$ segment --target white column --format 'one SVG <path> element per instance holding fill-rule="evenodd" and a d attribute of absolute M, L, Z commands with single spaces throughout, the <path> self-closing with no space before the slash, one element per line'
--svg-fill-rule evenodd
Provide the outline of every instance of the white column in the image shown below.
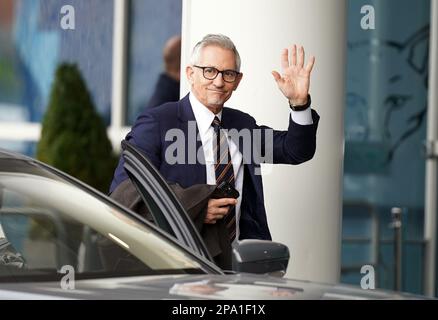
<path fill-rule="evenodd" d="M 343 137 L 343 115 L 345 95 L 344 82 L 346 59 L 346 1 L 303 0 L 185 0 L 183 8 L 182 49 L 182 69 L 187 64 L 191 49 L 206 33 L 222 33 L 229 36 L 235 43 L 241 55 L 243 80 L 228 104 L 254 116 L 258 122 L 279 129 L 287 129 L 289 108 L 286 100 L 277 88 L 270 70 L 280 70 L 280 53 L 283 48 L 294 43 L 303 45 L 309 55 L 316 55 L 316 63 L 312 77 L 311 90 L 313 106 L 322 115 L 317 138 L 317 153 L 310 162 L 297 166 L 272 165 L 264 168 L 265 203 L 273 240 L 287 244 L 292 255 L 286 277 L 335 283 L 339 281 L 342 207 Z M 188 91 L 188 83 L 182 82 L 182 96 Z"/>
<path fill-rule="evenodd" d="M 111 123 L 109 131 L 109 137 L 116 151 L 120 150 L 121 133 L 123 128 L 126 108 L 127 71 L 127 47 L 128 43 L 127 39 L 128 33 L 128 11 L 129 5 L 128 0 L 114 0 L 113 36 L 113 49 L 112 72 L 112 92 L 111 115 Z"/>
<path fill-rule="evenodd" d="M 437 209 L 437 175 L 438 139 L 438 126 L 437 122 L 438 116 L 438 96 L 437 92 L 438 80 L 438 5 L 437 0 L 431 2 L 431 19 L 429 49 L 429 58 L 428 105 L 427 130 L 428 152 L 429 156 L 426 161 L 425 223 L 424 228 L 426 244 L 425 251 L 425 263 L 424 292 L 426 295 L 435 296 L 436 276 L 436 249 Z"/>

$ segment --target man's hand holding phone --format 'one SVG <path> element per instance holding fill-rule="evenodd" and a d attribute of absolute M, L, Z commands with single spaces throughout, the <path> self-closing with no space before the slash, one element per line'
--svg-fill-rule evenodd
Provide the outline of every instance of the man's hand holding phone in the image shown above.
<path fill-rule="evenodd" d="M 204 223 L 210 224 L 214 224 L 225 216 L 230 212 L 231 208 L 237 204 L 237 198 L 239 197 L 239 193 L 232 185 L 227 182 L 222 182 L 216 189 L 213 193 L 208 203 L 207 212 Z"/>

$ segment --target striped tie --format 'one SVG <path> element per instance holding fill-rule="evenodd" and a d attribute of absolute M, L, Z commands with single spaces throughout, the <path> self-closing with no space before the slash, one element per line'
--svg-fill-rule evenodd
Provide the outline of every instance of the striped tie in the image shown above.
<path fill-rule="evenodd" d="M 223 181 L 228 181 L 234 187 L 234 172 L 227 140 L 226 136 L 223 130 L 222 131 L 220 120 L 216 116 L 211 124 L 213 128 L 215 133 L 213 141 L 213 153 L 215 156 L 215 167 L 216 185 L 218 185 Z M 230 236 L 230 240 L 233 241 L 235 237 L 236 233 L 236 228 L 235 207 L 233 206 L 232 210 L 224 218 L 224 222 L 228 230 Z"/>

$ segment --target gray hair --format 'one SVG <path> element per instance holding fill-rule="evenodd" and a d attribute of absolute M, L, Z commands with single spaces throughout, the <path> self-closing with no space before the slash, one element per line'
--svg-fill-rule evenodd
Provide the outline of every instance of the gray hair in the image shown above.
<path fill-rule="evenodd" d="M 202 49 L 208 46 L 217 46 L 224 49 L 227 49 L 233 52 L 235 57 L 235 65 L 236 71 L 240 72 L 241 62 L 240 56 L 234 44 L 230 38 L 224 35 L 220 34 L 207 34 L 202 40 L 197 43 L 193 49 L 192 54 L 190 60 L 190 65 L 195 65 L 199 62 L 200 54 Z"/>

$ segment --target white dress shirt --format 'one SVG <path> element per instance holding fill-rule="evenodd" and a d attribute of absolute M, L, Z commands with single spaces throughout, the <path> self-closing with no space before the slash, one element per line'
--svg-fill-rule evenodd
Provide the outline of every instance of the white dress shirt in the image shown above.
<path fill-rule="evenodd" d="M 206 165 L 206 183 L 212 185 L 216 185 L 216 179 L 214 166 L 213 139 L 214 130 L 211 125 L 215 116 L 217 116 L 221 121 L 222 111 L 221 111 L 216 115 L 212 112 L 198 100 L 192 92 L 189 93 L 189 100 L 194 114 L 203 148 Z M 239 239 L 239 226 L 240 210 L 242 198 L 243 176 L 242 155 L 237 146 L 227 134 L 227 138 L 235 179 L 235 187 L 241 196 L 237 199 L 236 210 L 236 239 Z M 306 111 L 295 111 L 291 110 L 291 117 L 294 122 L 301 125 L 306 125 L 313 124 L 310 107 Z"/>

